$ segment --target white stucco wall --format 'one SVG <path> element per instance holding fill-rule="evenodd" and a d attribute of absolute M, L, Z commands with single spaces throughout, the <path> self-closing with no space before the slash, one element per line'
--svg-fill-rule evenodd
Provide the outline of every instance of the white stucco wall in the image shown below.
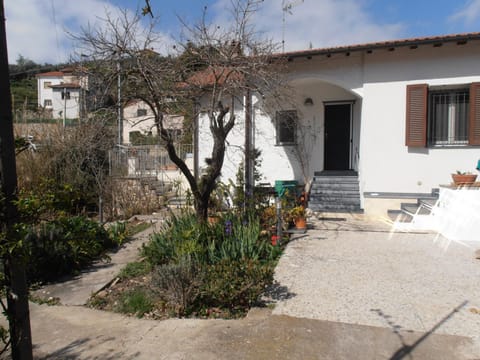
<path fill-rule="evenodd" d="M 75 119 L 79 117 L 80 97 L 80 88 L 66 88 L 66 91 L 70 93 L 70 99 L 62 99 L 62 92 L 65 90 L 62 88 L 55 88 L 52 92 L 52 114 L 53 118 L 59 119 L 63 119 L 63 112 L 66 111 L 64 116 L 68 119 Z"/>
<path fill-rule="evenodd" d="M 148 108 L 146 104 L 140 101 L 137 101 L 127 105 L 123 109 L 123 140 L 125 144 L 130 144 L 130 132 L 136 131 L 140 131 L 143 135 L 147 135 L 150 131 L 154 135 L 156 135 L 156 128 L 154 125 L 155 121 L 150 109 Z M 137 109 L 144 109 L 148 112 L 146 116 L 137 116 Z"/>
<path fill-rule="evenodd" d="M 155 119 L 152 111 L 145 102 L 139 100 L 135 101 L 132 101 L 123 108 L 123 139 L 125 144 L 130 144 L 130 133 L 133 132 L 138 131 L 143 135 L 147 135 L 150 133 L 155 136 L 157 135 L 157 128 L 155 125 Z M 164 115 L 164 125 L 166 129 L 175 130 L 183 130 L 183 125 L 184 117 L 180 115 Z M 137 111 L 140 109 L 146 110 L 146 116 L 138 116 Z"/>
<path fill-rule="evenodd" d="M 62 81 L 63 76 L 46 76 L 38 78 L 37 85 L 38 105 L 43 107 L 46 100 L 53 100 L 53 89 L 49 87 L 45 87 L 45 82 L 50 83 L 50 85 L 56 85 L 60 84 L 63 80 Z M 46 109 L 51 109 L 53 106 L 47 106 Z"/>
<path fill-rule="evenodd" d="M 352 167 L 359 170 L 361 192 L 406 193 L 428 193 L 440 184 L 450 183 L 450 173 L 460 170 L 475 172 L 475 166 L 480 157 L 480 147 L 432 148 L 408 148 L 405 144 L 406 100 L 406 85 L 416 83 L 426 83 L 432 86 L 444 86 L 480 82 L 480 44 L 470 42 L 464 45 L 451 43 L 438 47 L 423 45 L 415 49 L 403 48 L 375 50 L 371 53 L 355 52 L 349 55 L 341 54 L 313 56 L 312 59 L 296 58 L 289 64 L 290 70 L 288 77 L 292 86 L 296 89 L 293 102 L 297 104 L 300 120 L 307 124 L 305 140 L 311 139 L 308 145 L 311 156 L 309 175 L 323 168 L 323 126 L 324 102 L 355 100 L 353 107 L 353 124 Z M 262 182 L 297 179 L 302 182 L 302 175 L 290 146 L 276 146 L 274 116 L 263 112 L 261 100 L 255 106 L 255 146 L 262 150 Z M 225 161 L 222 180 L 234 178 L 243 155 L 243 108 L 237 112 L 237 125 L 228 138 L 229 148 Z M 212 145 L 205 114 L 200 116 L 200 166 L 204 165 L 204 157 L 210 157 Z M 306 107 L 302 104 L 307 96 L 313 99 L 314 106 Z"/>
<path fill-rule="evenodd" d="M 406 108 L 406 85 L 416 83 L 424 83 L 434 86 L 458 84 L 467 84 L 480 81 L 480 67 L 478 62 L 480 51 L 478 45 L 464 45 L 448 44 L 439 48 L 423 47 L 413 50 L 406 48 L 391 52 L 385 51 L 376 54 L 366 55 L 364 74 L 365 78 L 360 150 L 361 160 L 360 173 L 363 192 L 429 193 L 432 188 L 438 188 L 439 184 L 451 183 L 450 174 L 456 170 L 475 171 L 475 166 L 480 156 L 480 147 L 409 148 L 405 144 Z"/>
<path fill-rule="evenodd" d="M 79 118 L 80 109 L 80 89 L 79 87 L 71 84 L 78 84 L 84 89 L 88 89 L 88 76 L 77 76 L 70 73 L 55 72 L 51 73 L 39 74 L 37 80 L 37 87 L 38 105 L 52 111 L 53 118 L 58 119 L 62 119 L 65 111 L 65 117 L 69 119 Z M 66 91 L 70 92 L 70 98 L 65 101 L 62 98 L 62 93 L 65 89 L 56 86 L 61 84 L 68 84 Z M 49 100 L 53 103 L 51 105 L 45 106 L 45 100 Z M 48 86 L 45 85 L 49 82 Z M 53 88 L 49 86 L 54 86 Z"/>
<path fill-rule="evenodd" d="M 324 102 L 339 101 L 355 101 L 353 108 L 353 131 L 355 140 L 352 149 L 358 149 L 359 118 L 361 106 L 361 101 L 355 98 L 354 94 L 332 84 L 305 78 L 290 82 L 293 89 L 291 97 L 288 101 L 277 105 L 276 110 L 297 110 L 299 123 L 297 129 L 298 144 L 296 146 L 290 145 L 276 145 L 275 114 L 265 113 L 263 100 L 258 96 L 253 97 L 253 105 L 254 146 L 261 151 L 261 166 L 259 170 L 262 176 L 261 183 L 268 183 L 273 186 L 276 180 L 296 180 L 301 184 L 311 181 L 314 172 L 323 169 L 324 126 Z M 235 182 L 238 167 L 244 157 L 244 149 L 245 137 L 244 133 L 245 115 L 242 101 L 236 103 L 236 123 L 227 139 L 228 145 L 223 167 L 221 181 L 226 182 L 230 179 Z M 199 119 L 199 154 L 200 168 L 205 166 L 205 158 L 210 158 L 213 145 L 212 139 L 208 125 L 208 118 L 206 113 L 201 113 Z M 308 97 L 313 99 L 313 106 L 304 106 L 304 100 Z M 306 171 L 303 171 L 298 157 L 302 156 Z M 352 154 L 352 166 L 355 161 Z"/>

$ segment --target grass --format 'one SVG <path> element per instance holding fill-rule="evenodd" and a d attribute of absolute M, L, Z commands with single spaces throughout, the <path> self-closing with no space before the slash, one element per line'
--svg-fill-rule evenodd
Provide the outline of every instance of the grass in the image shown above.
<path fill-rule="evenodd" d="M 154 309 L 154 303 L 147 291 L 144 289 L 133 289 L 121 295 L 116 310 L 118 312 L 126 314 L 135 314 L 138 318 L 142 318 L 146 314 L 150 312 Z"/>
<path fill-rule="evenodd" d="M 60 304 L 60 299 L 56 297 L 52 297 L 44 298 L 34 295 L 31 292 L 29 295 L 29 301 L 30 301 L 39 305 L 41 305 L 45 304 L 49 306 L 58 305 Z"/>
<path fill-rule="evenodd" d="M 119 278 L 123 280 L 145 275 L 151 272 L 152 269 L 151 264 L 145 261 L 140 261 L 138 262 L 133 262 L 129 263 L 123 268 L 121 270 L 118 276 Z"/>
<path fill-rule="evenodd" d="M 142 223 L 132 224 L 133 225 L 127 224 L 127 231 L 130 237 L 131 236 L 135 235 L 151 227 L 151 223 L 145 222 L 140 222 Z"/>

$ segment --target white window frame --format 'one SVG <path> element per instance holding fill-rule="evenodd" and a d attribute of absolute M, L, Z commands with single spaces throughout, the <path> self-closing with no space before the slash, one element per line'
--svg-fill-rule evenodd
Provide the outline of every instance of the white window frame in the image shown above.
<path fill-rule="evenodd" d="M 469 87 L 464 87 L 460 88 L 456 87 L 454 88 L 450 88 L 438 90 L 433 89 L 429 89 L 427 100 L 428 104 L 428 144 L 433 147 L 438 146 L 457 146 L 468 145 L 468 138 L 469 116 Z M 447 123 L 447 140 L 438 140 L 434 138 L 434 125 L 441 126 L 437 123 L 441 121 L 439 118 L 434 118 L 433 109 L 434 105 L 433 96 L 438 95 L 448 97 L 447 103 L 443 104 L 447 110 L 445 114 Z M 466 109 L 463 113 L 463 118 L 457 118 L 459 113 L 457 110 L 458 103 L 455 97 L 461 92 L 465 93 L 462 95 L 467 99 L 466 104 Z M 464 126 L 466 127 L 466 139 L 458 139 L 459 136 L 456 132 L 456 123 L 460 121 L 465 122 Z"/>

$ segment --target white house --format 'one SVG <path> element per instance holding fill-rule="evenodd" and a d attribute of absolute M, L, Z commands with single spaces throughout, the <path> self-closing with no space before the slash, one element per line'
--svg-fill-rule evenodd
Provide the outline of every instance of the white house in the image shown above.
<path fill-rule="evenodd" d="M 131 100 L 123 107 L 123 140 L 124 144 L 130 144 L 133 142 L 135 135 L 147 136 L 157 136 L 157 128 L 155 125 L 155 120 L 152 111 L 143 100 Z M 175 139 L 180 139 L 182 133 L 184 116 L 180 115 L 164 115 L 164 125 L 167 130 L 172 133 Z"/>
<path fill-rule="evenodd" d="M 88 87 L 87 77 L 77 72 L 72 68 L 67 68 L 60 71 L 55 71 L 37 74 L 37 83 L 38 105 L 50 111 L 54 119 L 74 119 L 79 118 L 86 105 L 85 92 Z"/>
<path fill-rule="evenodd" d="M 414 198 L 431 193 L 441 185 L 451 183 L 450 174 L 458 170 L 475 172 L 476 163 L 480 158 L 480 33 L 463 34 L 401 40 L 292 52 L 283 54 L 288 60 L 288 82 L 294 90 L 292 102 L 267 113 L 261 97 L 253 96 L 254 146 L 262 151 L 262 181 L 274 185 L 276 180 L 295 180 L 311 189 L 311 208 L 319 210 L 363 210 L 368 214 L 382 213 L 405 199 Z M 243 155 L 244 134 L 243 130 L 244 106 L 239 106 L 237 125 L 228 137 L 228 148 L 221 180 L 233 179 Z M 202 167 L 212 148 L 206 116 L 202 113 L 199 117 L 198 165 Z M 355 186 L 338 191 L 344 182 Z M 350 198 L 341 207 L 342 198 Z M 324 189 L 330 185 L 330 192 Z"/>

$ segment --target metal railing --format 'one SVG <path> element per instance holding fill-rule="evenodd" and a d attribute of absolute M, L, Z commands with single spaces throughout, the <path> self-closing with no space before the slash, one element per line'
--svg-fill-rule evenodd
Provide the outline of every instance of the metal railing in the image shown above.
<path fill-rule="evenodd" d="M 163 172 L 168 171 L 177 170 L 176 166 L 170 159 L 166 150 L 163 146 L 158 145 L 125 146 L 117 146 L 109 152 L 109 167 L 110 175 L 116 177 L 129 177 L 133 178 L 152 177 L 157 177 Z M 180 144 L 176 146 L 177 154 L 179 157 L 185 160 L 193 155 L 193 145 L 189 144 Z"/>

